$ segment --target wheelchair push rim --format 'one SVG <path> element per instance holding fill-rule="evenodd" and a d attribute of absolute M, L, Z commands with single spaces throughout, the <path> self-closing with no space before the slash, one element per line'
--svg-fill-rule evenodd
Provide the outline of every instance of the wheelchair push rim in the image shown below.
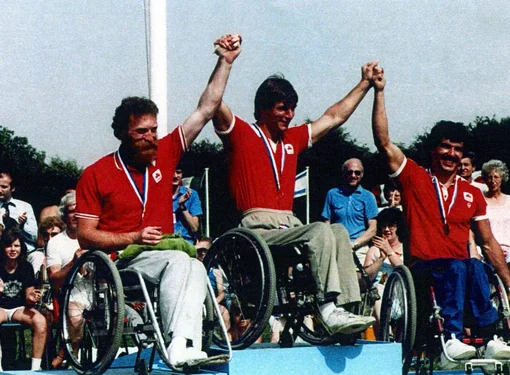
<path fill-rule="evenodd" d="M 124 297 L 121 280 L 116 266 L 106 254 L 100 251 L 89 251 L 80 257 L 68 275 L 62 290 L 61 322 L 60 326 L 63 344 L 67 359 L 77 373 L 99 375 L 106 371 L 114 360 L 121 342 L 124 324 Z"/>
<path fill-rule="evenodd" d="M 263 239 L 253 231 L 243 228 L 236 228 L 227 232 L 216 240 L 207 254 L 204 263 L 216 293 L 218 293 L 219 288 L 224 289 L 225 297 L 219 303 L 227 313 L 230 325 L 231 345 L 233 349 L 242 349 L 248 347 L 256 341 L 263 332 L 269 320 L 274 304 L 275 297 L 276 279 L 273 261 L 270 251 Z M 213 342 L 221 348 L 227 348 L 226 339 L 216 327 L 213 332 Z M 233 329 L 236 325 L 238 329 Z"/>
<path fill-rule="evenodd" d="M 407 374 L 411 364 L 416 333 L 417 318 L 415 289 L 411 273 L 406 266 L 402 265 L 395 268 L 389 276 L 385 286 L 381 305 L 380 322 L 380 336 L 383 341 L 397 342 L 402 344 L 402 373 Z"/>

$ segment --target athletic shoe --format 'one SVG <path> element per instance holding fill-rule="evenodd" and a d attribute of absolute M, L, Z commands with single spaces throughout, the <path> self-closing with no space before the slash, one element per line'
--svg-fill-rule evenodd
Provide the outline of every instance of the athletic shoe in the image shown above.
<path fill-rule="evenodd" d="M 322 321 L 329 333 L 333 335 L 337 333 L 350 334 L 362 332 L 375 323 L 375 317 L 358 316 L 351 313 L 340 307 L 336 307 L 330 311 L 321 315 Z"/>
<path fill-rule="evenodd" d="M 474 357 L 476 353 L 476 348 L 472 346 L 466 344 L 462 342 L 456 338 L 455 334 L 451 334 L 451 339 L 446 342 L 444 350 L 452 360 L 463 360 L 470 359 Z M 449 361 L 443 352 L 441 355 L 441 365 L 443 369 L 450 369 L 455 368 L 459 364 Z"/>
<path fill-rule="evenodd" d="M 489 341 L 486 346 L 485 357 L 487 359 L 495 359 L 499 360 L 506 359 L 510 359 L 510 347 L 508 347 L 506 342 L 499 338 L 495 335 L 493 340 Z"/>

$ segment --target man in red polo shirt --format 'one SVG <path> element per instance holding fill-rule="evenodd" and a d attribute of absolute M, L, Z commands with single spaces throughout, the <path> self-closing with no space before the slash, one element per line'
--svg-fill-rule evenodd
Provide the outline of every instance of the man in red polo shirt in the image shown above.
<path fill-rule="evenodd" d="M 373 79 L 375 94 L 373 113 L 373 131 L 376 146 L 385 159 L 392 177 L 397 179 L 402 187 L 402 202 L 410 234 L 411 268 L 418 282 L 426 275 L 430 277 L 444 321 L 445 336 L 447 340 L 441 363 L 449 365 L 448 357 L 455 360 L 468 359 L 475 356 L 475 347 L 462 343 L 465 301 L 469 307 L 480 328 L 489 328 L 499 319 L 490 299 L 489 283 L 482 261 L 469 257 L 468 243 L 470 226 L 482 241 L 486 257 L 506 286 L 510 288 L 510 274 L 501 248 L 492 233 L 486 214 L 486 203 L 481 192 L 456 174 L 468 136 L 466 128 L 461 123 L 439 122 L 430 132 L 431 168 L 427 170 L 419 166 L 411 159 L 407 159 L 400 149 L 390 141 L 384 99 L 385 78 L 383 70 L 377 67 Z M 495 338 L 486 345 L 485 357 L 495 359 L 510 359 L 510 348 Z"/>
<path fill-rule="evenodd" d="M 214 119 L 214 126 L 224 145 L 228 158 L 229 186 L 237 207 L 243 214 L 241 225 L 258 232 L 269 245 L 291 245 L 304 244 L 307 249 L 313 275 L 317 285 L 319 302 L 318 315 L 330 333 L 352 333 L 364 330 L 374 322 L 374 318 L 353 315 L 341 307 L 360 301 L 359 287 L 348 234 L 345 228 L 339 224 L 330 225 L 320 222 L 304 225 L 292 214 L 294 188 L 298 155 L 329 132 L 346 122 L 371 87 L 370 80 L 376 61 L 363 65 L 361 81 L 344 98 L 329 108 L 317 121 L 301 126 L 289 127 L 298 101 L 298 96 L 291 84 L 281 76 L 275 75 L 265 80 L 258 89 L 255 98 L 255 115 L 256 123 L 250 124 L 233 115 L 229 107 L 223 102 Z"/>
<path fill-rule="evenodd" d="M 220 103 L 232 64 L 240 52 L 240 35 L 226 35 L 215 42 L 218 61 L 207 86 L 199 101 L 197 109 L 179 126 L 161 140 L 157 140 L 157 107 L 150 99 L 135 97 L 125 98 L 115 112 L 112 125 L 115 135 L 121 142 L 119 150 L 104 157 L 85 169 L 77 187 L 77 199 L 76 216 L 78 220 L 78 239 L 83 249 L 100 249 L 106 252 L 120 250 L 131 244 L 155 245 L 161 241 L 162 235 L 173 232 L 172 191 L 172 182 L 174 171 L 182 156 L 205 125 L 212 117 Z M 164 333 L 171 334 L 172 340 L 167 350 L 171 366 L 177 369 L 185 364 L 193 364 L 208 357 L 201 351 L 202 309 L 206 291 L 206 273 L 202 264 L 181 251 L 144 251 L 130 261 L 127 266 L 140 271 L 146 279 L 161 285 L 159 301 Z"/>

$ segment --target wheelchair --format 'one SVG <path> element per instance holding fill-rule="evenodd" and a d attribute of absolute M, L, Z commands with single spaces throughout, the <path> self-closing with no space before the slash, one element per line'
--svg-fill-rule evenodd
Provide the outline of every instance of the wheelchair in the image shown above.
<path fill-rule="evenodd" d="M 145 280 L 139 272 L 131 269 L 118 269 L 108 255 L 100 251 L 89 251 L 80 257 L 69 273 L 62 288 L 62 300 L 60 315 L 61 341 L 65 349 L 67 361 L 78 374 L 91 375 L 100 375 L 108 369 L 117 355 L 122 343 L 127 347 L 128 340 L 138 348 L 135 363 L 135 371 L 143 375 L 152 371 L 156 350 L 165 364 L 171 368 L 166 350 L 169 339 L 161 330 L 158 302 L 159 287 Z M 215 323 L 213 309 L 219 314 L 219 307 L 212 298 L 212 289 L 209 284 L 203 311 L 203 350 L 209 352 L 213 329 L 227 330 L 222 321 Z M 230 345 L 225 345 L 229 352 L 208 357 L 206 364 L 224 363 L 230 360 L 232 355 Z M 141 356 L 142 351 L 152 345 L 149 362 Z M 199 365 L 182 368 L 186 372 L 196 372 Z M 125 314 L 127 308 L 139 318 L 133 320 Z M 215 324 L 219 324 L 221 328 L 214 328 Z M 135 306 L 134 310 L 125 306 Z"/>
<path fill-rule="evenodd" d="M 246 228 L 236 228 L 227 232 L 215 241 L 204 259 L 204 264 L 210 277 L 223 312 L 223 318 L 230 327 L 227 338 L 217 330 L 213 332 L 213 342 L 220 347 L 224 347 L 225 342 L 229 342 L 233 349 L 244 349 L 256 342 L 263 334 L 271 315 L 284 317 L 286 321 L 279 343 L 281 347 L 291 347 L 298 337 L 309 343 L 316 345 L 328 345 L 336 343 L 353 344 L 359 338 L 359 334 L 336 334 L 332 336 L 328 333 L 317 315 L 316 285 L 312 275 L 308 259 L 301 246 L 268 246 L 258 234 Z M 364 303 L 373 303 L 379 297 L 375 288 L 364 272 L 369 284 L 363 296 Z M 363 268 L 358 266 L 362 273 Z"/>
<path fill-rule="evenodd" d="M 444 320 L 441 316 L 441 308 L 437 303 L 434 292 L 434 288 L 428 284 L 428 299 L 425 295 L 427 288 L 416 287 L 411 272 L 404 264 L 395 268 L 387 279 L 382 299 L 379 332 L 383 341 L 402 343 L 402 374 L 407 375 L 413 366 L 416 373 L 422 375 L 433 373 L 434 361 L 444 350 L 446 341 L 442 326 Z M 504 285 L 491 266 L 486 266 L 490 287 L 490 296 L 492 303 L 497 310 L 499 318 L 496 324 L 494 333 L 503 338 L 507 343 L 510 338 L 510 306 Z M 510 360 L 503 360 L 483 359 L 481 350 L 490 339 L 476 334 L 473 329 L 472 335 L 463 339 L 468 344 L 477 347 L 477 358 L 468 360 L 454 360 L 448 357 L 449 361 L 458 366 L 462 366 L 467 374 L 471 374 L 475 368 L 481 368 L 484 373 L 510 374 Z M 466 316 L 466 326 L 469 327 L 469 320 Z M 421 300 L 416 298 L 419 291 L 420 295 Z"/>

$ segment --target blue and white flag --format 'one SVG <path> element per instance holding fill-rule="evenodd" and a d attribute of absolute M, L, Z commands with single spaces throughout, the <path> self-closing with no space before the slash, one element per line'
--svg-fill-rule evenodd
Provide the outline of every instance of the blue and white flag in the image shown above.
<path fill-rule="evenodd" d="M 308 169 L 306 169 L 297 175 L 296 174 L 295 185 L 294 198 L 305 196 L 308 194 Z"/>

